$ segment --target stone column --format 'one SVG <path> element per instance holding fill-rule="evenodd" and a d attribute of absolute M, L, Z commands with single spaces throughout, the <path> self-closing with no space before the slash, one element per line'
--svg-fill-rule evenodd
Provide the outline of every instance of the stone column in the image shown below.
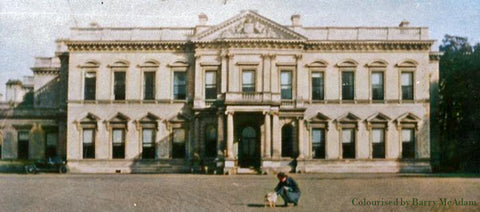
<path fill-rule="evenodd" d="M 221 56 L 221 83 L 220 81 L 221 87 L 221 93 L 223 93 L 227 92 L 228 79 L 227 78 L 227 61 L 228 63 L 227 53 L 223 52 Z"/>
<path fill-rule="evenodd" d="M 194 159 L 196 156 L 200 156 L 200 121 L 198 116 L 199 115 L 195 116 L 195 124 L 194 122 L 195 128 L 195 137 L 194 154 Z"/>
<path fill-rule="evenodd" d="M 265 117 L 264 122 L 265 120 L 265 149 L 264 158 L 271 158 L 271 117 L 269 112 L 267 111 L 264 112 Z"/>
<path fill-rule="evenodd" d="M 233 113 L 232 111 L 228 111 L 226 112 L 227 116 L 227 158 L 229 159 L 233 159 L 233 149 L 234 131 Z"/>
<path fill-rule="evenodd" d="M 278 112 L 273 112 L 272 114 L 273 118 L 272 125 L 272 132 L 273 154 L 273 158 L 277 159 L 280 158 L 281 154 L 281 146 L 280 133 L 281 133 L 279 120 L 279 116 Z"/>
<path fill-rule="evenodd" d="M 298 150 L 299 152 L 298 159 L 304 159 L 304 140 L 303 136 L 304 128 L 304 121 L 303 117 L 298 119 Z"/>
<path fill-rule="evenodd" d="M 224 147 L 224 115 L 221 113 L 224 111 L 221 111 L 217 113 L 217 157 L 219 158 L 223 158 L 224 154 L 223 155 Z"/>

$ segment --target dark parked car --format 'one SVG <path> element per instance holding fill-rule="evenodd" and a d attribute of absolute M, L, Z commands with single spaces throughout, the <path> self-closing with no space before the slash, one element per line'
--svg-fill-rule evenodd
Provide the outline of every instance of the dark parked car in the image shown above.
<path fill-rule="evenodd" d="M 47 159 L 35 161 L 33 164 L 26 165 L 25 168 L 27 174 L 33 173 L 34 174 L 38 172 L 53 172 L 66 173 L 67 171 L 66 162 L 61 159 L 61 158 L 57 156 L 55 157 L 48 157 Z"/>

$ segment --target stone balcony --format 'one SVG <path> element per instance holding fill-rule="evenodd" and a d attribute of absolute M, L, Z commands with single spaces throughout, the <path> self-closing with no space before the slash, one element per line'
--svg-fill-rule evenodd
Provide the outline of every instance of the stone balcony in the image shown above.
<path fill-rule="evenodd" d="M 289 100 L 281 99 L 280 93 L 262 92 L 229 92 L 218 95 L 217 99 L 196 99 L 194 102 L 194 108 L 206 108 L 218 106 L 219 104 L 230 105 L 252 105 L 250 106 L 266 105 L 279 106 L 283 108 L 304 108 L 304 101 L 302 100 L 293 99 Z"/>

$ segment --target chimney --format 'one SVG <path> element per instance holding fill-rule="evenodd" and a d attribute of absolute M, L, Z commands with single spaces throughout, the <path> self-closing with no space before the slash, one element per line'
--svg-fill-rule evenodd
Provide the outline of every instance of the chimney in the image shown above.
<path fill-rule="evenodd" d="M 400 22 L 402 23 L 399 24 L 399 27 L 408 27 L 410 23 L 409 21 L 404 20 Z"/>
<path fill-rule="evenodd" d="M 206 24 L 208 20 L 208 16 L 206 14 L 202 13 L 201 12 L 198 16 L 199 24 L 197 25 L 206 25 Z"/>
<path fill-rule="evenodd" d="M 299 14 L 295 14 L 291 16 L 292 26 L 301 26 L 301 18 Z"/>

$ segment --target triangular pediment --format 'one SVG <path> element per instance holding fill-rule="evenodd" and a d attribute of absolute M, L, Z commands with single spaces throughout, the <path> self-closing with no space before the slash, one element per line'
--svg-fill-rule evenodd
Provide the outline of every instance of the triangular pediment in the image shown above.
<path fill-rule="evenodd" d="M 406 113 L 400 116 L 396 119 L 396 122 L 417 122 L 422 119 L 419 118 L 419 117 L 412 113 Z"/>
<path fill-rule="evenodd" d="M 267 39 L 290 40 L 306 40 L 306 37 L 269 19 L 264 17 L 253 11 L 245 11 L 215 26 L 213 26 L 209 29 L 195 36 L 195 40 L 200 41 L 226 40 L 231 39 Z"/>
<path fill-rule="evenodd" d="M 119 112 L 115 115 L 115 116 L 110 119 L 109 122 L 127 122 L 131 119 L 129 117 Z"/>
<path fill-rule="evenodd" d="M 318 114 L 317 112 L 317 115 L 311 118 L 310 121 L 311 122 L 327 122 L 331 119 L 329 117 L 319 112 Z"/>
<path fill-rule="evenodd" d="M 389 118 L 389 117 L 381 113 L 376 113 L 366 119 L 367 122 L 387 122 L 392 119 Z"/>
<path fill-rule="evenodd" d="M 157 116 L 149 112 L 150 113 L 146 113 L 148 114 L 139 120 L 141 122 L 157 122 L 155 121 L 160 120 L 160 117 Z"/>
<path fill-rule="evenodd" d="M 87 113 L 87 115 L 79 121 L 82 122 L 95 122 L 101 119 L 97 116 L 91 113 Z"/>
<path fill-rule="evenodd" d="M 351 113 L 347 113 L 341 116 L 336 119 L 337 122 L 357 122 L 361 119 L 359 117 Z"/>

